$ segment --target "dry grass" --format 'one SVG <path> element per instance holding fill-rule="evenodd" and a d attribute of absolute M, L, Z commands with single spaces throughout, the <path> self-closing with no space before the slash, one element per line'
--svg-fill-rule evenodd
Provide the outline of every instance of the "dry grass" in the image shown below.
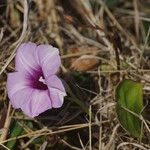
<path fill-rule="evenodd" d="M 150 100 L 150 52 L 149 41 L 150 31 L 150 2 L 138 0 L 126 1 L 118 0 L 118 4 L 113 6 L 108 6 L 101 0 L 75 0 L 71 1 L 63 0 L 35 0 L 31 1 L 23 0 L 22 1 L 16 0 L 2 0 L 0 3 L 0 83 L 0 117 L 1 137 L 0 141 L 1 149 L 10 149 L 5 146 L 12 141 L 18 141 L 14 145 L 12 149 L 23 149 L 27 150 L 34 149 L 64 150 L 68 149 L 83 150 L 113 150 L 117 149 L 122 150 L 138 150 L 136 149 L 146 150 L 150 149 L 150 127 L 149 116 L 145 119 L 139 116 L 143 123 L 143 127 L 144 139 L 137 139 L 133 138 L 125 131 L 121 127 L 117 119 L 115 108 L 116 103 L 114 97 L 116 85 L 123 79 L 128 78 L 142 82 L 144 86 L 143 93 L 145 102 Z M 62 108 L 55 110 L 49 110 L 38 117 L 33 119 L 27 117 L 19 110 L 14 110 L 9 103 L 6 88 L 7 73 L 14 71 L 14 60 L 16 49 L 21 43 L 27 41 L 32 41 L 38 43 L 48 43 L 53 45 L 59 47 L 62 59 L 61 72 L 61 76 L 71 88 L 73 93 L 89 108 L 89 113 L 85 113 L 83 109 L 68 98 L 66 98 L 65 103 Z M 16 122 L 22 130 L 21 132 L 14 137 L 10 137 Z M 94 64 L 88 59 L 83 59 L 86 54 L 93 59 L 97 59 Z M 150 111 L 150 102 L 145 106 L 148 113 Z M 76 61 L 79 64 L 72 64 Z M 77 67 L 72 68 L 74 65 Z"/>

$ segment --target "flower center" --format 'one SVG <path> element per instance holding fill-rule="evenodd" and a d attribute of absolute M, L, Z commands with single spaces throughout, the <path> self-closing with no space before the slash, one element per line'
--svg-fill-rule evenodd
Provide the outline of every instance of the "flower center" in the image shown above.
<path fill-rule="evenodd" d="M 41 82 L 46 85 L 46 82 L 44 78 L 43 77 L 42 75 L 39 79 L 39 82 Z"/>
<path fill-rule="evenodd" d="M 40 75 L 38 75 L 36 81 L 35 79 L 31 79 L 33 80 L 32 85 L 33 88 L 41 90 L 47 90 L 48 89 L 45 79 L 43 75 L 38 76 Z"/>
<path fill-rule="evenodd" d="M 36 88 L 42 90 L 47 90 L 48 88 L 44 77 L 42 76 L 41 75 L 36 83 Z"/>

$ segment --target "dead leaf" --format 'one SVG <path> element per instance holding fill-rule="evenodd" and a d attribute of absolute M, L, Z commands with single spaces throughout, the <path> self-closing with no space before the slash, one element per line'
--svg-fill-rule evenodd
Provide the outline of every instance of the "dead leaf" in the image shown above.
<path fill-rule="evenodd" d="M 99 62 L 99 61 L 98 57 L 91 55 L 84 55 L 78 58 L 72 63 L 71 68 L 72 69 L 75 71 L 86 71 L 91 69 L 95 67 Z"/>

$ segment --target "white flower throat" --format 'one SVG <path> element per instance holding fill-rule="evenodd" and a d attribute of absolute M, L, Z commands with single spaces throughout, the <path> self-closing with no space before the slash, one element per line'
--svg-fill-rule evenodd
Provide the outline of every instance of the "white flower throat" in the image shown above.
<path fill-rule="evenodd" d="M 43 77 L 42 75 L 39 79 L 39 81 L 46 85 L 46 82 L 44 78 Z"/>

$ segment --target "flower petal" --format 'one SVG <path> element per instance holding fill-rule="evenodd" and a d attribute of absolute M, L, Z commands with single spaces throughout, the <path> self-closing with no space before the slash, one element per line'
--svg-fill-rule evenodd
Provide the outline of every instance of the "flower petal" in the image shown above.
<path fill-rule="evenodd" d="M 51 99 L 51 103 L 53 108 L 58 108 L 62 106 L 64 101 L 64 98 L 66 95 L 67 94 L 57 89 L 51 88 L 49 88 L 50 97 Z"/>
<path fill-rule="evenodd" d="M 34 89 L 32 89 L 29 87 L 19 90 L 10 97 L 10 101 L 13 107 L 16 108 L 21 108 L 25 105 L 23 104 L 26 103 L 30 100 L 30 98 Z"/>
<path fill-rule="evenodd" d="M 30 87 L 30 81 L 27 75 L 19 72 L 15 72 L 13 73 L 9 73 L 7 79 L 7 84 L 8 96 L 11 102 L 15 108 L 19 108 L 22 102 L 23 102 L 22 97 L 21 95 L 22 95 L 24 95 L 24 90 L 22 94 L 22 92 L 22 90 L 26 89 L 28 91 L 25 93 L 29 93 L 31 91 L 27 89 Z M 21 93 L 18 97 L 16 93 L 18 92 Z M 15 98 L 14 96 L 15 94 Z"/>
<path fill-rule="evenodd" d="M 33 90 L 32 95 L 30 97 L 22 106 L 21 108 L 24 112 L 26 114 L 31 117 L 33 117 L 37 116 L 41 113 L 51 108 L 51 102 L 49 96 L 48 90 L 43 90 L 45 91 L 34 89 Z"/>
<path fill-rule="evenodd" d="M 35 60 L 35 53 L 37 45 L 35 43 L 29 42 L 27 43 L 25 43 L 21 44 L 17 51 L 16 57 L 15 59 L 15 63 L 16 71 L 20 71 L 25 73 L 27 72 L 31 74 L 33 74 L 33 72 L 37 71 L 37 72 L 39 71 L 39 67 L 38 64 Z"/>
<path fill-rule="evenodd" d="M 55 75 L 52 75 L 45 79 L 46 81 L 47 86 L 50 88 L 52 88 L 60 90 L 62 92 L 66 93 L 65 89 L 61 80 Z"/>
<path fill-rule="evenodd" d="M 49 90 L 49 94 L 51 99 L 52 107 L 57 108 L 61 107 L 63 103 L 64 99 L 64 96 L 66 96 L 66 92 L 64 87 L 61 81 L 56 75 L 51 75 L 53 76 L 48 76 L 50 77 L 46 78 L 46 82 Z"/>
<path fill-rule="evenodd" d="M 39 45 L 36 50 L 36 60 L 42 68 L 42 70 L 44 74 L 44 76 L 45 78 L 51 75 L 56 73 L 58 71 L 61 61 L 60 62 L 59 50 L 57 48 L 53 47 L 52 46 L 47 44 L 48 45 Z"/>

